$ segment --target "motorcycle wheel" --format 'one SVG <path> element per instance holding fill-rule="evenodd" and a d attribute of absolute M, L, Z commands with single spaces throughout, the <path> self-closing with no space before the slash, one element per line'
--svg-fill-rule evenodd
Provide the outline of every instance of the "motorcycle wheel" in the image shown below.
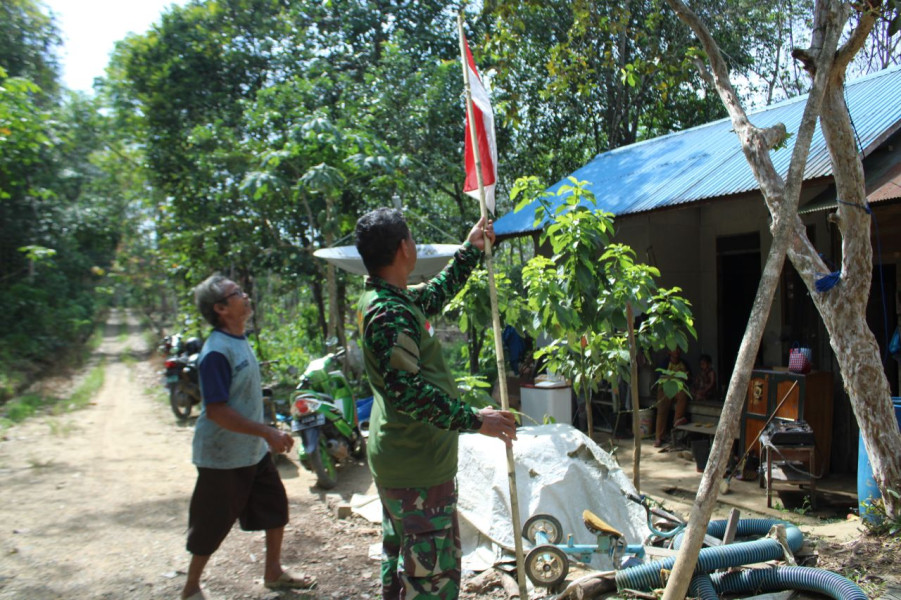
<path fill-rule="evenodd" d="M 179 420 L 184 421 L 188 419 L 191 413 L 192 405 L 192 398 L 184 391 L 180 385 L 174 385 L 170 390 L 170 405 L 174 414 Z"/>
<path fill-rule="evenodd" d="M 317 451 L 311 454 L 309 458 L 314 471 L 317 477 L 317 486 L 323 489 L 333 489 L 337 484 L 337 469 L 333 458 L 320 446 Z"/>
<path fill-rule="evenodd" d="M 354 446 L 354 448 L 351 452 L 351 456 L 356 459 L 363 459 L 366 455 L 366 438 L 358 433 L 358 437 L 357 442 Z"/>

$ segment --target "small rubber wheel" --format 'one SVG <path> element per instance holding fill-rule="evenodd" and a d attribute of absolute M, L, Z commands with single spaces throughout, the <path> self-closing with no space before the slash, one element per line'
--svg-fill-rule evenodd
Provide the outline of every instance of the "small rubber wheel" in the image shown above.
<path fill-rule="evenodd" d="M 548 538 L 549 544 L 558 544 L 563 540 L 562 527 L 558 519 L 550 515 L 544 514 L 536 514 L 529 518 L 525 523 L 523 527 L 524 534 L 527 540 L 536 544 L 536 532 L 543 531 Z"/>
<path fill-rule="evenodd" d="M 525 567 L 527 575 L 534 585 L 543 587 L 552 588 L 564 581 L 568 572 L 569 565 L 567 556 L 562 550 L 555 546 L 545 544 L 538 546 L 530 551 L 525 558 Z"/>

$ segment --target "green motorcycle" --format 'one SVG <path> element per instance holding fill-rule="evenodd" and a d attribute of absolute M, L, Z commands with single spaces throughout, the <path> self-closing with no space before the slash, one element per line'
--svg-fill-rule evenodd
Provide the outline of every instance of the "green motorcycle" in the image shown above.
<path fill-rule="evenodd" d="M 340 358 L 345 354 L 343 349 L 312 361 L 302 375 L 292 400 L 292 432 L 301 438 L 298 453 L 299 459 L 304 468 L 316 474 L 318 487 L 329 490 L 338 484 L 338 465 L 349 458 L 359 459 L 365 456 L 366 441 L 360 429 L 355 400 L 351 386 L 340 367 Z"/>

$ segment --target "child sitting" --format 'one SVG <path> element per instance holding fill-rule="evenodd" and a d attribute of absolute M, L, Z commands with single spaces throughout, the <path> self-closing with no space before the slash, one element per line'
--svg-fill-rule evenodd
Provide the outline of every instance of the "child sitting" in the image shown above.
<path fill-rule="evenodd" d="M 716 374 L 712 367 L 712 358 L 707 354 L 701 354 L 699 361 L 699 371 L 695 376 L 692 383 L 690 391 L 693 400 L 711 400 L 715 399 L 716 387 Z"/>

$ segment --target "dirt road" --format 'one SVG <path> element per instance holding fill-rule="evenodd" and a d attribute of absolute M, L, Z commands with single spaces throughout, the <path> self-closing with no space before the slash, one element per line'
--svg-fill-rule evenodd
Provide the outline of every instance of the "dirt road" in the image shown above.
<path fill-rule="evenodd" d="M 124 312 L 112 313 L 97 358 L 105 360 L 105 382 L 91 407 L 59 416 L 40 417 L 8 430 L 0 443 L 0 599 L 107 598 L 153 599 L 178 597 L 188 559 L 184 546 L 188 502 L 196 474 L 190 459 L 192 426 L 178 426 L 160 391 L 159 361 L 154 361 L 135 320 Z M 318 575 L 321 583 L 317 598 L 368 598 L 377 596 L 377 563 L 367 558 L 369 545 L 378 541 L 378 528 L 358 518 L 337 521 L 311 475 L 297 466 L 296 456 L 278 461 L 291 503 L 291 522 L 286 531 L 283 563 Z M 234 530 L 207 568 L 205 587 L 219 598 L 279 598 L 262 586 L 263 536 Z M 371 484 L 367 469 L 362 465 L 343 470 L 335 493 L 348 500 L 354 492 L 365 492 Z M 70 388 L 76 383 L 66 379 L 48 384 Z"/>

